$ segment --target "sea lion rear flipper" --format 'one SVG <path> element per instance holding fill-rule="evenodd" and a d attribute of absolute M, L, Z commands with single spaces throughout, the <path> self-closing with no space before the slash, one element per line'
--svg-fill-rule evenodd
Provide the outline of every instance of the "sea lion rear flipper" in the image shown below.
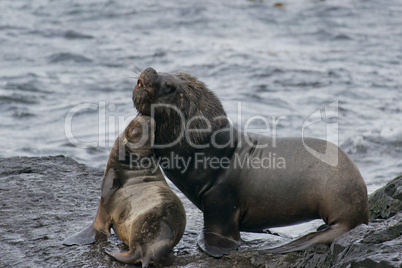
<path fill-rule="evenodd" d="M 134 253 L 133 250 L 132 250 L 125 252 L 121 252 L 105 250 L 107 254 L 121 262 L 129 264 L 133 264 L 141 261 L 141 251 L 136 249 Z"/>
<path fill-rule="evenodd" d="M 156 266 L 160 266 L 154 261 L 153 262 L 149 256 L 141 257 L 141 252 L 143 251 L 136 249 L 138 250 L 131 250 L 126 252 L 122 252 L 105 250 L 108 255 L 123 263 L 130 264 L 135 264 L 141 262 L 142 262 L 142 267 L 148 267 L 151 262 Z"/>
<path fill-rule="evenodd" d="M 121 262 L 129 264 L 134 264 L 142 261 L 142 267 L 148 267 L 151 263 L 155 266 L 159 267 L 163 267 L 170 266 L 174 261 L 174 256 L 170 253 L 172 253 L 172 249 L 175 244 L 173 232 L 171 228 L 166 222 L 162 220 L 160 224 L 160 229 L 158 234 L 152 239 L 141 245 L 134 239 L 130 242 L 134 242 L 130 246 L 130 250 L 126 252 L 113 252 L 106 250 L 106 253 Z M 147 230 L 150 232 L 152 230 Z"/>
<path fill-rule="evenodd" d="M 267 253 L 287 253 L 291 252 L 304 250 L 312 246 L 319 244 L 330 244 L 337 237 L 344 233 L 349 229 L 344 228 L 334 225 L 330 225 L 327 229 L 320 231 L 310 233 L 295 240 L 287 244 L 278 247 L 267 249 Z"/>
<path fill-rule="evenodd" d="M 96 229 L 91 225 L 79 232 L 67 238 L 63 241 L 63 245 L 71 246 L 72 245 L 80 245 L 93 243 L 93 242 L 101 240 L 106 240 L 109 236 L 110 235 L 102 231 Z"/>

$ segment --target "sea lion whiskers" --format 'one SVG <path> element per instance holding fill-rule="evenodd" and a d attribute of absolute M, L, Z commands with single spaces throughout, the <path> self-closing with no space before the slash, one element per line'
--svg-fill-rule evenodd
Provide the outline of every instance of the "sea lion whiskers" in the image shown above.
<path fill-rule="evenodd" d="M 134 63 L 133 61 L 126 57 L 125 60 L 132 64 L 132 67 L 130 67 L 130 70 L 139 76 L 143 70 Z"/>

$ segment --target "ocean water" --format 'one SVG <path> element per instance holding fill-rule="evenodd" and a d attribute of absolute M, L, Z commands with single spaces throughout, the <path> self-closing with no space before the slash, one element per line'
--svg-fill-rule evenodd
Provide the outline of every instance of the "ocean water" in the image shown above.
<path fill-rule="evenodd" d="M 221 99 L 227 112 L 234 124 L 242 128 L 252 127 L 269 135 L 286 136 L 311 136 L 334 141 L 349 154 L 360 170 L 371 193 L 402 172 L 402 2 L 397 0 L 347 1 L 290 0 L 282 1 L 283 7 L 275 7 L 273 1 L 224 0 L 220 1 L 170 1 L 76 0 L 66 1 L 44 0 L 0 0 L 0 157 L 50 155 L 67 155 L 91 167 L 103 169 L 114 140 L 136 113 L 130 96 L 140 71 L 151 66 L 161 72 L 187 71 L 204 81 Z M 321 220 L 303 225 L 272 229 L 295 237 L 315 230 Z M 200 229 L 200 213 L 194 208 L 186 208 L 189 219 L 187 229 Z M 246 241 L 259 239 L 262 235 L 246 233 L 241 235 Z"/>
<path fill-rule="evenodd" d="M 245 128 L 249 117 L 260 116 L 251 123 L 256 128 L 268 127 L 268 134 L 282 136 L 312 136 L 333 140 L 350 155 L 359 168 L 371 192 L 402 172 L 402 26 L 402 3 L 398 1 L 346 1 L 286 0 L 281 7 L 275 7 L 272 1 L 225 0 L 221 1 L 124 1 L 80 0 L 72 1 L 30 0 L 23 1 L 1 0 L 0 8 L 0 157 L 64 154 L 93 167 L 104 168 L 113 141 L 136 112 L 132 105 L 131 94 L 139 71 L 151 66 L 161 72 L 186 71 L 200 78 L 219 96 L 235 125 Z M 324 119 L 308 127 L 304 127 L 310 115 L 322 114 L 327 106 L 335 111 L 335 118 Z"/>

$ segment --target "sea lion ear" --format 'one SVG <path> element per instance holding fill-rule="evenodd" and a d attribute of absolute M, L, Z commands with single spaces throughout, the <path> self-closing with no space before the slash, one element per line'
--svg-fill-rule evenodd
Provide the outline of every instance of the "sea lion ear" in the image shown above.
<path fill-rule="evenodd" d="M 181 92 L 178 94 L 178 98 L 179 108 L 182 109 L 186 107 L 188 107 L 188 100 L 184 92 Z"/>
<path fill-rule="evenodd" d="M 165 86 L 167 89 L 168 93 L 169 93 L 173 92 L 177 90 L 177 88 L 173 81 L 170 81 L 166 83 Z"/>

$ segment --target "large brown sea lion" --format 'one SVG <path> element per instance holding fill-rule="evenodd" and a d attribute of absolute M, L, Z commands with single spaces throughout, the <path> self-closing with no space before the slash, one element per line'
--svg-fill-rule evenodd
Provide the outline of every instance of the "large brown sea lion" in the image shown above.
<path fill-rule="evenodd" d="M 147 267 L 151 262 L 155 265 L 167 265 L 172 259 L 170 254 L 172 249 L 180 240 L 184 232 L 186 221 L 185 211 L 182 203 L 179 198 L 175 195 L 166 182 L 156 160 L 152 147 L 154 137 L 155 125 L 153 119 L 148 116 L 137 116 L 117 138 L 110 153 L 106 168 L 101 190 L 101 198 L 96 218 L 93 224 L 80 232 L 66 239 L 63 244 L 67 245 L 91 243 L 97 240 L 107 239 L 110 235 L 110 227 L 114 230 L 123 243 L 129 246 L 129 251 L 124 253 L 106 251 L 111 256 L 124 263 L 136 263 L 141 261 L 143 267 Z"/>
<path fill-rule="evenodd" d="M 240 231 L 261 232 L 266 228 L 290 225 L 320 218 L 329 226 L 324 230 L 311 233 L 288 244 L 271 250 L 279 253 L 302 250 L 319 243 L 331 243 L 335 238 L 362 223 L 368 224 L 368 202 L 366 185 L 357 167 L 345 152 L 333 144 L 326 141 L 312 138 L 284 138 L 263 136 L 238 130 L 230 124 L 220 101 L 213 92 L 206 87 L 204 83 L 187 73 L 168 74 L 155 72 L 151 67 L 142 72 L 133 91 L 133 104 L 141 115 L 152 115 L 156 122 L 155 144 L 154 148 L 160 164 L 165 174 L 204 214 L 204 227 L 198 238 L 198 244 L 201 249 L 212 256 L 219 257 L 240 245 Z M 330 158 L 332 165 L 317 156 L 326 152 L 332 152 Z M 272 165 L 272 156 L 279 160 L 280 164 Z M 316 155 L 310 153 L 307 148 L 317 151 Z"/>

